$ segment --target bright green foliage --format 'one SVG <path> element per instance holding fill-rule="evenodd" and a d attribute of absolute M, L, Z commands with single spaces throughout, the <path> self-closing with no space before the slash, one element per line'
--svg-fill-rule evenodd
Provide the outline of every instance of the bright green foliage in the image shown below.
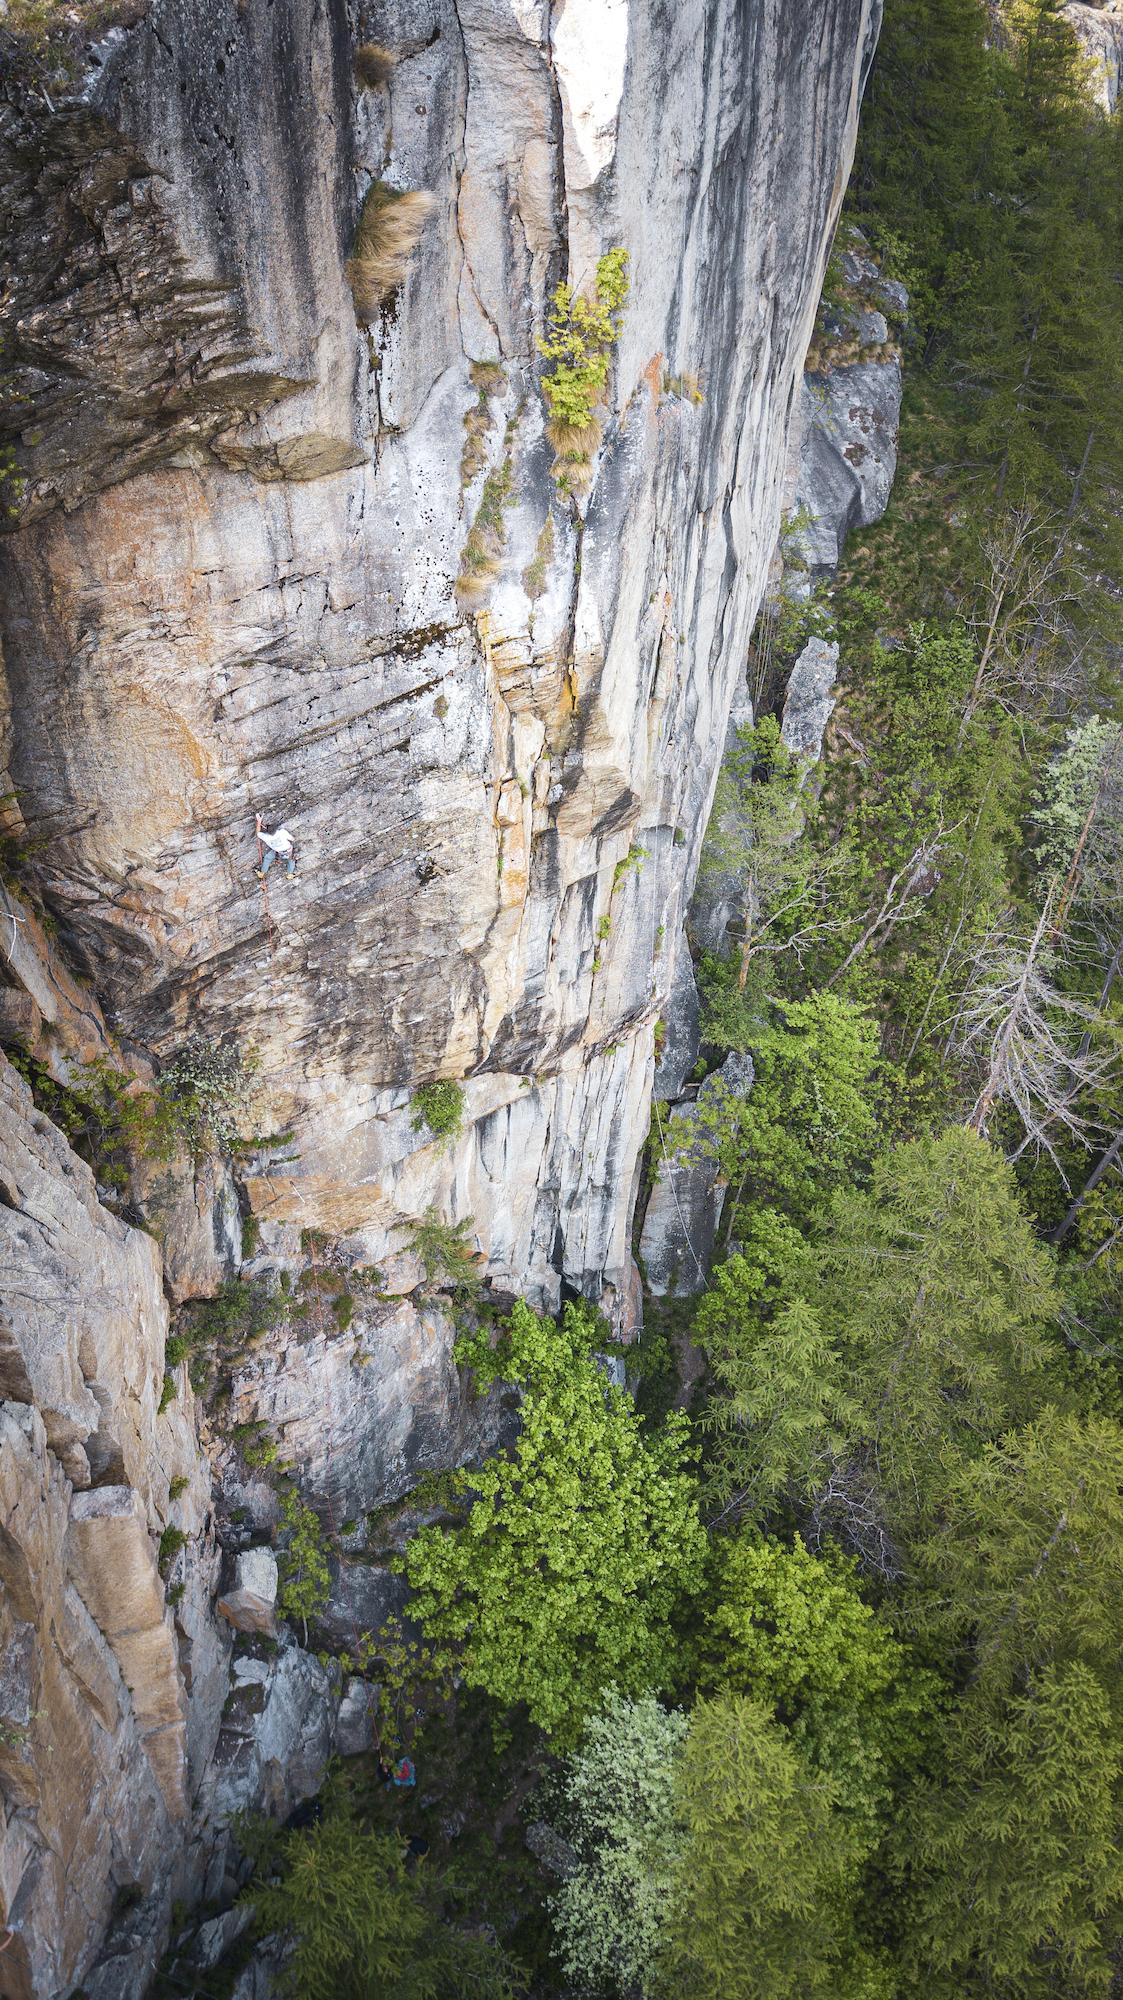
<path fill-rule="evenodd" d="M 667 1929 L 651 1990 L 665 2000 L 826 2000 L 847 1991 L 838 1966 L 846 1942 L 845 1903 L 854 1854 L 829 1780 L 814 1772 L 764 1704 L 739 1694 L 700 1703 L 694 1712 L 676 1776 L 676 1809 L 685 1833 L 668 1910 Z"/>
<path fill-rule="evenodd" d="M 161 1574 L 165 1574 L 177 1555 L 187 1544 L 189 1538 L 185 1532 L 175 1525 L 166 1525 L 162 1531 L 159 1542 L 158 1560 Z"/>
<path fill-rule="evenodd" d="M 1086 1665 L 1045 1668 L 992 1728 L 983 1749 L 966 1754 L 954 1719 L 949 1726 L 949 1782 L 912 1799 L 902 1831 L 918 1878 L 905 1950 L 919 1992 L 928 1995 L 1000 1994 L 1004 2000 L 1032 2000 L 1052 1994 L 1100 1996 L 1113 1992 L 1113 1962 L 1123 1916 L 1123 1867 L 1118 1787 L 1121 1771 L 1119 1740 L 1102 1687 Z"/>
<path fill-rule="evenodd" d="M 281 1531 L 285 1539 L 278 1553 L 278 1605 L 283 1617 L 301 1620 L 306 1642 L 308 1620 L 315 1617 L 326 1603 L 330 1592 L 330 1576 L 323 1530 L 316 1514 L 293 1490 L 283 1496 L 281 1504 Z"/>
<path fill-rule="evenodd" d="M 614 1983 L 626 1989 L 644 1986 L 662 1933 L 680 1840 L 674 1809 L 674 1767 L 689 1726 L 685 1714 L 664 1709 L 650 1694 L 630 1702 L 611 1689 L 601 1710 L 588 1721 L 578 1749 L 568 1758 L 562 1782 L 562 1829 L 578 1855 L 577 1865 L 550 1902 L 564 1972 L 583 1989 L 599 1990 Z"/>
<path fill-rule="evenodd" d="M 892 1770 L 919 1749 L 919 1718 L 933 1703 L 935 1682 L 912 1668 L 900 1643 L 858 1594 L 854 1565 L 835 1554 L 811 1555 L 797 1536 L 792 1546 L 744 1532 L 718 1547 L 701 1646 L 700 1686 L 704 1689 L 732 1689 L 769 1701 L 815 1769 L 833 1777 L 839 1799 L 867 1845 L 874 1841 L 879 1813 L 888 1802 Z"/>
<path fill-rule="evenodd" d="M 343 1804 L 335 1802 L 321 1823 L 309 1829 L 247 1841 L 256 1850 L 257 1870 L 244 1898 L 254 1906 L 257 1934 L 286 1936 L 295 1945 L 282 1977 L 282 1990 L 297 2000 L 470 2000 L 513 2000 L 522 1983 L 499 1949 L 480 1933 L 459 1930 L 444 1921 L 440 1884 L 426 1868 L 410 1871 L 405 1844 L 396 1834 L 363 1829 Z"/>
<path fill-rule="evenodd" d="M 631 1695 L 668 1683 L 673 1673 L 672 1615 L 700 1581 L 704 1539 L 689 1471 L 686 1418 L 673 1416 L 662 1431 L 644 1428 L 629 1394 L 608 1384 L 592 1356 L 602 1329 L 588 1307 L 569 1304 L 557 1329 L 518 1302 L 494 1350 L 483 1333 L 458 1345 L 458 1357 L 473 1367 L 480 1389 L 505 1381 L 523 1388 L 520 1435 L 513 1449 L 458 1477 L 458 1487 L 473 1503 L 462 1526 L 422 1529 L 410 1543 L 404 1566 L 416 1593 L 412 1611 L 428 1637 L 456 1653 L 461 1674 L 505 1706 L 525 1703 L 533 1721 L 561 1742 L 572 1741 L 610 1682 Z"/>
<path fill-rule="evenodd" d="M 547 335 L 537 341 L 540 354 L 555 365 L 541 380 L 552 423 L 578 431 L 590 427 L 607 383 L 612 349 L 618 338 L 629 287 L 627 251 L 616 247 L 598 260 L 595 286 L 591 297 L 576 295 L 567 283 L 558 284 L 551 301 Z"/>
<path fill-rule="evenodd" d="M 412 1100 L 414 1108 L 413 1129 L 418 1132 L 427 1127 L 435 1136 L 453 1138 L 461 1131 L 464 1106 L 464 1093 L 461 1085 L 454 1080 L 442 1079 L 417 1087 Z"/>
<path fill-rule="evenodd" d="M 851 1177 L 870 1156 L 877 1124 L 870 1101 L 877 1053 L 877 1029 L 859 1007 L 829 992 L 817 992 L 805 1001 L 784 1002 L 750 1040 L 756 1075 L 748 1097 L 737 1098 L 719 1086 L 699 1097 L 694 1150 L 717 1160 L 721 1173 L 740 1197 L 750 1196 L 752 1209 L 771 1206 L 804 1226 L 813 1220 L 829 1191 Z"/>
<path fill-rule="evenodd" d="M 137 1159 L 168 1162 L 177 1151 L 177 1130 L 170 1108 L 159 1094 L 138 1083 L 129 1071 L 116 1068 L 105 1056 L 71 1066 L 67 1085 L 58 1084 L 35 1059 L 15 1053 L 12 1064 L 31 1086 L 37 1104 L 65 1134 L 77 1152 L 93 1166 L 100 1181 L 120 1192 L 128 1188 L 132 1164 Z"/>
<path fill-rule="evenodd" d="M 132 1164 L 139 1160 L 169 1162 L 185 1143 L 193 1152 L 230 1151 L 251 1105 L 255 1065 L 232 1047 L 218 1048 L 196 1039 L 189 1041 L 163 1071 L 154 1090 L 103 1056 L 72 1067 L 67 1085 L 56 1084 L 41 1066 L 24 1058 L 16 1065 L 30 1082 L 39 1103 L 108 1185 L 122 1191 L 128 1186 Z"/>

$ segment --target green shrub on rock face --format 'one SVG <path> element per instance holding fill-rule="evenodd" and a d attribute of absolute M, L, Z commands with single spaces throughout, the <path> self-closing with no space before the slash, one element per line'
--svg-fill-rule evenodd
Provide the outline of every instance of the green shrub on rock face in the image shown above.
<path fill-rule="evenodd" d="M 550 305 L 547 336 L 538 340 L 539 352 L 555 365 L 542 379 L 542 390 L 549 412 L 546 432 L 557 454 L 553 470 L 560 485 L 579 486 L 586 483 L 588 462 L 600 439 L 601 423 L 597 411 L 606 388 L 613 347 L 618 340 L 629 287 L 627 251 L 616 247 L 598 261 L 595 286 L 591 297 L 574 294 L 572 287 L 563 282 L 555 290 Z"/>
<path fill-rule="evenodd" d="M 413 1130 L 420 1132 L 427 1126 L 434 1136 L 452 1138 L 460 1132 L 463 1118 L 464 1093 L 460 1084 L 453 1080 L 445 1079 L 421 1085 L 415 1092 L 412 1100 L 414 1109 Z"/>
<path fill-rule="evenodd" d="M 481 1390 L 506 1381 L 523 1389 L 520 1435 L 513 1449 L 457 1477 L 458 1490 L 473 1503 L 465 1521 L 455 1528 L 424 1528 L 411 1541 L 404 1566 L 416 1593 L 411 1613 L 468 1683 L 486 1689 L 501 1706 L 525 1703 L 533 1721 L 560 1741 L 572 1740 L 608 1684 L 635 1695 L 670 1681 L 674 1667 L 673 1616 L 701 1581 L 705 1536 L 698 1517 L 685 1418 L 676 1414 L 661 1431 L 644 1425 L 628 1392 L 608 1385 L 592 1354 L 603 1328 L 587 1306 L 569 1304 L 557 1328 L 518 1302 L 494 1350 L 484 1332 L 458 1345 L 457 1358 L 472 1367 Z"/>

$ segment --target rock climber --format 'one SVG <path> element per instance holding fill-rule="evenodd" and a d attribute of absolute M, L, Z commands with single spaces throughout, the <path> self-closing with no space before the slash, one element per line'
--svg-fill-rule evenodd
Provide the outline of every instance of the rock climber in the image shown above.
<path fill-rule="evenodd" d="M 256 831 L 258 840 L 264 850 L 261 864 L 255 872 L 263 880 L 278 854 L 286 861 L 286 871 L 289 878 L 296 874 L 296 861 L 294 843 L 291 833 L 285 825 L 280 825 L 271 834 L 264 829 L 261 813 L 256 815 Z"/>

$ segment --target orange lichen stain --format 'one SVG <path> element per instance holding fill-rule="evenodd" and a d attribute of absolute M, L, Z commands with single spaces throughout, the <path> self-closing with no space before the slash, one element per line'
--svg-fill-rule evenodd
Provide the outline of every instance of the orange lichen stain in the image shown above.
<path fill-rule="evenodd" d="M 643 378 L 649 389 L 653 407 L 658 408 L 662 395 L 662 388 L 665 354 L 661 351 L 652 356 L 643 371 Z"/>

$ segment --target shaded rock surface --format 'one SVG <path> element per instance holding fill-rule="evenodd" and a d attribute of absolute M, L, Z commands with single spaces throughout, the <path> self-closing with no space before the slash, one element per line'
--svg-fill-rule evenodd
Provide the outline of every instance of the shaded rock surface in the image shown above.
<path fill-rule="evenodd" d="M 0 1266 L 3 1276 L 0 1436 L 0 1650 L 4 1659 L 0 1761 L 0 1902 L 14 1934 L 3 1968 L 16 1996 L 66 1993 L 90 1964 L 120 1896 L 153 1891 L 158 1908 L 151 1940 L 129 1958 L 131 1980 L 154 1970 L 172 1895 L 188 1884 L 182 1856 L 192 1774 L 212 1753 L 224 1693 L 211 1668 L 207 1600 L 215 1563 L 208 1468 L 196 1449 L 190 1410 L 182 1398 L 158 1414 L 167 1321 L 156 1245 L 99 1205 L 92 1174 L 33 1103 L 27 1086 L 0 1057 Z M 185 1594 L 173 1617 L 157 1567 L 157 1537 L 172 1522 L 191 1538 L 189 1556 L 203 1590 Z M 189 1674 L 197 1696 L 188 1728 L 186 1686 Z M 185 1482 L 173 1504 L 171 1480 Z"/>
<path fill-rule="evenodd" d="M 782 740 L 790 751 L 815 763 L 821 755 L 824 734 L 834 707 L 833 691 L 839 656 L 839 643 L 812 636 L 801 651 L 791 671 L 786 688 L 781 729 Z"/>
<path fill-rule="evenodd" d="M 838 302 L 823 308 L 823 324 L 808 358 L 791 445 L 786 506 L 798 525 L 784 540 L 785 588 L 797 599 L 836 569 L 849 534 L 871 525 L 885 513 L 895 473 L 903 378 L 900 350 L 892 336 L 891 321 L 899 324 L 907 315 L 907 294 L 902 287 L 883 278 L 859 231 L 851 229 L 839 258 Z"/>
<path fill-rule="evenodd" d="M 278 1583 L 277 1560 L 270 1548 L 256 1547 L 239 1553 L 234 1561 L 231 1585 L 217 1601 L 216 1610 L 237 1630 L 271 1635 L 276 1631 L 275 1611 Z"/>
<path fill-rule="evenodd" d="M 658 1168 L 645 1211 L 639 1249 L 648 1288 L 654 1296 L 694 1297 L 705 1288 L 725 1196 L 711 1148 L 706 1143 L 706 1110 L 724 1097 L 743 1097 L 751 1090 L 754 1074 L 751 1056 L 733 1053 L 702 1083 L 695 1097 L 675 1105 L 672 1117 L 656 1108 Z"/>
<path fill-rule="evenodd" d="M 1092 61 L 1095 87 L 1104 111 L 1113 113 L 1118 102 L 1123 74 L 1123 9 L 1117 0 L 1068 0 L 1063 11 Z"/>

